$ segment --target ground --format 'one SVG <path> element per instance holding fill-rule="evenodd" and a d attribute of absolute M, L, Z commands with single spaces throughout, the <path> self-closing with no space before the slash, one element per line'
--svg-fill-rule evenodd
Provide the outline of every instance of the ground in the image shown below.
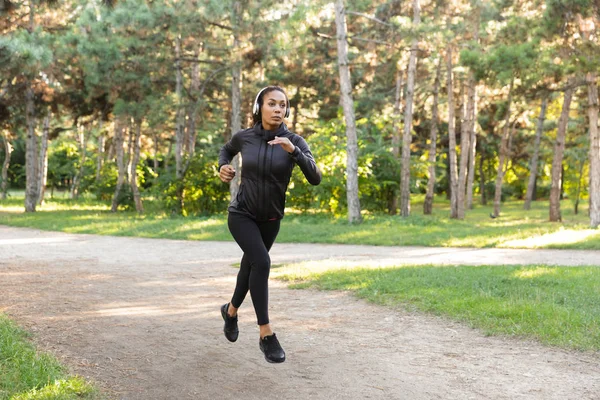
<path fill-rule="evenodd" d="M 223 337 L 219 306 L 228 301 L 234 287 L 236 270 L 232 267 L 242 255 L 234 242 L 202 242 L 76 235 L 0 226 L 0 310 L 32 332 L 37 345 L 59 357 L 74 373 L 91 379 L 113 399 L 462 399 L 600 399 L 600 355 L 556 349 L 514 338 L 488 337 L 476 330 L 441 318 L 373 305 L 346 293 L 288 289 L 281 281 L 271 281 L 271 321 L 287 354 L 287 362 L 277 365 L 266 363 L 258 347 L 258 330 L 249 297 L 240 310 L 240 339 L 232 344 Z M 600 251 L 416 248 L 293 244 L 275 244 L 271 252 L 274 264 L 305 260 L 365 264 L 499 264 L 538 263 L 572 265 L 600 265 Z"/>

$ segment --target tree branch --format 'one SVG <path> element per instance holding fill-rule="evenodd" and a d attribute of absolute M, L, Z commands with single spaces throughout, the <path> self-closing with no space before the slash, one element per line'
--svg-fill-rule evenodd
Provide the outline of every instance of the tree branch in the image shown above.
<path fill-rule="evenodd" d="M 375 22 L 382 24 L 386 26 L 393 27 L 393 25 L 384 21 L 381 20 L 373 16 L 370 16 L 370 15 L 358 12 L 350 11 L 346 11 L 346 14 L 354 15 L 363 17 Z"/>

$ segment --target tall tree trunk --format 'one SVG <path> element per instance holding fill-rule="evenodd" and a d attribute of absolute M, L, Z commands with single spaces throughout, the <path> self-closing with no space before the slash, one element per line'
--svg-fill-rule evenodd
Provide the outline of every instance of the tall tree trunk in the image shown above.
<path fill-rule="evenodd" d="M 450 185 L 450 218 L 458 218 L 457 200 L 458 202 L 458 181 L 457 164 L 456 143 L 455 120 L 455 113 L 454 92 L 452 72 L 453 67 L 452 62 L 452 48 L 450 44 L 447 49 L 447 87 L 448 109 L 448 128 L 449 144 L 448 153 L 450 172 L 450 177 L 449 181 Z"/>
<path fill-rule="evenodd" d="M 468 171 L 469 152 L 470 148 L 471 130 L 473 125 L 474 93 L 474 77 L 472 72 L 469 72 L 469 76 L 466 84 L 467 86 L 467 100 L 464 109 L 463 120 L 461 125 L 460 158 L 458 182 L 457 205 L 457 212 L 456 218 L 460 219 L 464 219 L 465 215 L 466 195 L 466 187 Z"/>
<path fill-rule="evenodd" d="M 590 145 L 590 170 L 589 174 L 590 178 L 589 188 L 590 204 L 590 226 L 593 228 L 600 226 L 600 136 L 598 130 L 598 118 L 599 106 L 597 82 L 597 77 L 596 73 L 588 73 L 586 77 L 588 89 L 588 109 Z"/>
<path fill-rule="evenodd" d="M 158 174 L 159 163 L 158 158 L 158 142 L 159 138 L 158 134 L 154 133 L 153 138 L 153 164 L 154 174 Z"/>
<path fill-rule="evenodd" d="M 498 217 L 500 213 L 500 207 L 504 174 L 504 164 L 508 148 L 508 142 L 510 134 L 510 122 L 512 99 L 513 94 L 514 78 L 510 81 L 507 105 L 500 150 L 495 188 L 493 217 Z"/>
<path fill-rule="evenodd" d="M 467 114 L 469 122 L 468 131 L 469 137 L 468 160 L 467 186 L 466 193 L 466 205 L 467 209 L 473 209 L 473 199 L 474 181 L 475 169 L 476 147 L 476 127 L 477 105 L 477 85 L 473 71 L 469 71 L 468 77 L 467 110 Z M 476 2 L 471 2 L 474 7 L 472 31 L 473 31 L 473 39 L 475 43 L 479 44 L 479 34 L 481 15 L 481 8 Z"/>
<path fill-rule="evenodd" d="M 98 144 L 97 162 L 96 167 L 96 182 L 100 182 L 101 172 L 103 165 L 105 153 L 104 150 L 104 142 L 103 121 L 103 117 L 101 116 L 99 121 Z"/>
<path fill-rule="evenodd" d="M 541 139 L 543 132 L 543 126 L 548 104 L 548 97 L 544 96 L 542 100 L 540 112 L 537 123 L 535 139 L 534 140 L 534 150 L 530 166 L 530 173 L 524 205 L 524 210 L 530 210 L 531 206 L 531 201 L 533 200 L 535 191 L 538 171 L 539 159 L 539 150 Z"/>
<path fill-rule="evenodd" d="M 181 63 L 181 37 L 176 37 L 175 42 L 176 72 L 176 96 L 177 100 L 176 119 L 175 145 L 176 179 L 179 183 L 183 178 L 183 153 L 184 145 L 185 123 L 185 117 L 183 103 L 183 97 L 182 93 L 183 85 L 182 81 L 183 77 Z M 178 202 L 182 211 L 183 207 L 182 190 L 180 187 L 177 191 Z"/>
<path fill-rule="evenodd" d="M 403 76 L 403 72 L 398 64 L 396 73 L 395 100 L 393 111 L 394 119 L 394 126 L 392 140 L 392 152 L 395 157 L 399 159 L 400 153 L 400 145 L 401 141 L 400 126 L 400 122 L 402 118 L 401 111 L 402 98 Z"/>
<path fill-rule="evenodd" d="M 189 168 L 189 163 L 195 152 L 195 148 L 197 136 L 197 118 L 200 90 L 200 64 L 199 60 L 200 54 L 200 46 L 198 45 L 194 50 L 194 62 L 192 63 L 191 80 L 190 92 L 191 92 L 193 99 L 188 107 L 187 116 L 186 136 L 188 140 L 186 146 L 186 150 L 188 154 L 188 160 L 185 166 L 185 170 Z"/>
<path fill-rule="evenodd" d="M 414 94 L 417 56 L 419 41 L 416 36 L 412 41 L 407 78 L 407 92 L 404 119 L 404 127 L 402 145 L 401 168 L 400 197 L 400 214 L 404 217 L 410 216 L 410 157 L 411 153 L 410 149 L 412 140 L 412 127 Z M 416 31 L 420 24 L 420 5 L 419 0 L 413 0 L 413 27 Z"/>
<path fill-rule="evenodd" d="M 242 1 L 238 0 L 233 3 L 231 18 L 233 37 L 233 64 L 232 68 L 231 103 L 232 108 L 231 121 L 231 135 L 234 135 L 241 130 L 241 84 L 242 72 L 241 70 L 242 64 L 240 42 L 240 30 L 243 14 Z M 242 161 L 240 153 L 234 157 L 231 163 L 236 173 L 229 186 L 230 194 L 232 199 L 236 197 L 241 183 L 241 165 Z"/>
<path fill-rule="evenodd" d="M 577 215 L 578 213 L 578 208 L 580 200 L 581 188 L 582 184 L 583 174 L 585 163 L 585 159 L 581 159 L 578 171 L 578 178 L 576 191 L 574 205 L 574 214 Z"/>
<path fill-rule="evenodd" d="M 300 85 L 297 85 L 296 90 L 294 97 L 294 108 L 292 122 L 292 132 L 296 132 L 296 130 L 298 119 L 299 111 L 301 107 L 302 98 L 300 93 L 301 87 Z"/>
<path fill-rule="evenodd" d="M 138 184 L 137 167 L 139 163 L 140 156 L 141 138 L 141 131 L 142 119 L 136 119 L 135 124 L 134 131 L 135 133 L 132 132 L 134 146 L 133 147 L 132 161 L 130 165 L 129 175 L 130 179 L 130 184 L 136 209 L 136 211 L 141 215 L 144 211 Z"/>
<path fill-rule="evenodd" d="M 124 124 L 122 117 L 116 117 L 114 127 L 115 127 L 114 144 L 116 152 L 116 157 L 118 172 L 117 182 L 111 205 L 111 212 L 116 212 L 121 200 L 121 191 L 126 179 L 126 172 L 124 156 L 124 138 L 123 134 Z"/>
<path fill-rule="evenodd" d="M 36 117 L 34 99 L 34 92 L 30 81 L 26 89 L 26 119 L 27 129 L 26 152 L 26 178 L 25 209 L 26 212 L 35 212 L 37 203 L 39 197 L 38 190 L 39 169 L 38 154 L 38 145 L 37 136 L 35 131 L 36 123 Z"/>
<path fill-rule="evenodd" d="M 436 169 L 437 138 L 439 119 L 438 114 L 439 92 L 442 60 L 438 57 L 433 92 L 432 116 L 430 132 L 430 141 L 428 161 L 428 182 L 424 205 L 424 214 L 428 215 L 432 214 L 434 193 L 435 193 Z"/>
<path fill-rule="evenodd" d="M 562 109 L 558 124 L 555 146 L 554 147 L 554 155 L 552 164 L 551 181 L 552 179 L 550 195 L 549 218 L 550 222 L 556 222 L 562 220 L 560 209 L 560 201 L 562 189 L 561 185 L 562 169 L 562 164 L 569 116 L 570 106 L 573 95 L 574 89 L 570 87 L 565 90 Z M 572 77 L 568 83 L 573 83 Z"/>
<path fill-rule="evenodd" d="M 80 163 L 79 168 L 73 180 L 71 191 L 71 199 L 77 199 L 79 195 L 79 189 L 80 183 L 84 173 L 84 165 L 86 161 L 86 144 L 87 140 L 86 135 L 85 128 L 82 124 L 78 128 L 76 137 L 78 146 L 79 144 L 80 158 Z"/>
<path fill-rule="evenodd" d="M 473 201 L 474 189 L 475 167 L 476 161 L 476 147 L 477 137 L 476 130 L 477 100 L 477 92 L 475 92 L 475 100 L 474 105 L 472 127 L 470 128 L 469 155 L 468 177 L 467 180 L 467 194 L 466 207 L 469 209 L 473 209 L 474 207 Z"/>
<path fill-rule="evenodd" d="M 358 174 L 358 149 L 353 100 L 352 97 L 352 89 L 347 50 L 347 31 L 344 2 L 343 0 L 336 0 L 335 7 L 335 12 L 337 39 L 338 63 L 339 67 L 341 94 L 340 92 L 344 113 L 346 126 L 347 148 L 346 172 L 347 178 L 346 184 L 348 209 L 348 218 L 350 223 L 360 223 L 362 220 L 359 197 Z"/>
<path fill-rule="evenodd" d="M 392 137 L 392 153 L 395 159 L 399 159 L 401 137 L 400 133 L 401 107 L 402 95 L 403 77 L 403 73 L 397 62 L 395 94 L 395 99 L 393 111 L 393 119 L 394 121 Z M 390 215 L 396 215 L 398 206 L 398 195 L 395 190 L 391 195 L 391 197 L 388 201 L 388 211 Z"/>
<path fill-rule="evenodd" d="M 49 110 L 44 119 L 43 123 L 43 127 L 41 140 L 40 147 L 40 154 L 39 159 L 40 163 L 39 168 L 39 183 L 38 194 L 39 192 L 38 204 L 42 205 L 44 200 L 47 181 L 48 161 L 48 146 L 50 123 L 50 112 Z"/>
<path fill-rule="evenodd" d="M 479 169 L 480 179 L 480 184 L 481 204 L 483 205 L 487 205 L 487 196 L 486 189 L 485 184 L 486 186 L 486 180 L 484 167 L 485 157 L 483 151 L 480 157 Z"/>
<path fill-rule="evenodd" d="M 10 143 L 8 136 L 5 131 L 2 131 L 2 136 L 4 144 L 4 148 L 5 158 L 3 162 L 1 177 L 1 185 L 0 187 L 1 197 L 4 201 L 7 197 L 8 185 L 8 170 L 10 165 L 10 161 L 13 148 Z"/>

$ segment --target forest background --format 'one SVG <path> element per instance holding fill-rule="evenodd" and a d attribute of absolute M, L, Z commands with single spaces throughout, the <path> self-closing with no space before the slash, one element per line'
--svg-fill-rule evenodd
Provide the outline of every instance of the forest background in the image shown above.
<path fill-rule="evenodd" d="M 435 195 L 445 195 L 450 201 L 450 217 L 460 219 L 477 203 L 494 202 L 493 217 L 500 216 L 502 200 L 522 199 L 527 210 L 534 199 L 549 199 L 549 221 L 561 221 L 560 199 L 570 197 L 577 213 L 581 201 L 586 206 L 592 228 L 600 225 L 600 159 L 597 82 L 599 59 L 597 29 L 600 5 L 592 0 L 503 1 L 302 1 L 137 1 L 16 1 L 0 0 L 0 158 L 3 162 L 0 191 L 5 198 L 9 188 L 25 190 L 25 211 L 34 211 L 54 190 L 68 191 L 72 199 L 86 193 L 110 204 L 112 211 L 130 208 L 144 213 L 144 202 L 151 201 L 167 214 L 194 215 L 223 212 L 231 195 L 216 173 L 219 147 L 235 132 L 250 125 L 250 112 L 256 93 L 267 84 L 278 84 L 286 89 L 292 106 L 288 127 L 306 138 L 325 178 L 319 187 L 306 184 L 297 168 L 288 191 L 288 206 L 296 209 L 326 211 L 358 223 L 365 212 L 408 215 L 416 212 L 431 213 Z M 411 195 L 424 194 L 423 210 L 411 209 Z"/>

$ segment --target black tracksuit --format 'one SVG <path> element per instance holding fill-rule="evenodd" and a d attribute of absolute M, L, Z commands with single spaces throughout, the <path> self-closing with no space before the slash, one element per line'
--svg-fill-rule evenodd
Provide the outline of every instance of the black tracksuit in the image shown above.
<path fill-rule="evenodd" d="M 238 275 L 236 288 L 230 304 L 239 309 L 249 289 L 251 294 L 259 325 L 268 324 L 268 281 L 270 266 L 270 258 L 268 253 L 278 233 L 280 221 L 284 214 L 285 196 L 294 166 L 299 165 L 308 182 L 317 186 L 321 180 L 321 174 L 307 144 L 303 138 L 289 131 L 284 123 L 276 131 L 264 130 L 259 122 L 254 127 L 238 132 L 221 148 L 219 159 L 219 167 L 230 163 L 233 157 L 238 153 L 242 153 L 242 169 L 236 173 L 241 173 L 241 183 L 237 196 L 232 199 L 228 209 L 229 213 L 228 223 L 230 231 L 244 253 Z M 275 136 L 286 137 L 296 146 L 292 153 L 288 153 L 279 145 L 268 145 L 268 141 L 273 140 Z"/>

